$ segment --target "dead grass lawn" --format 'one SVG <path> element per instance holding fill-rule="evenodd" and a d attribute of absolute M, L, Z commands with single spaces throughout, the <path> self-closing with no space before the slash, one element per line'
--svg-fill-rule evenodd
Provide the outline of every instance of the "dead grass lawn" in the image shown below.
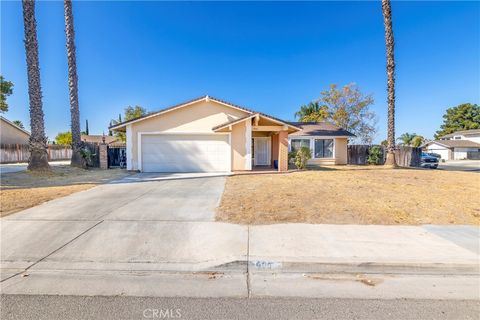
<path fill-rule="evenodd" d="M 47 174 L 37 174 L 25 171 L 21 172 L 8 173 L 1 176 L 0 204 L 0 216 L 5 216 L 40 204 L 47 201 L 66 196 L 70 194 L 88 189 L 105 182 L 128 175 L 127 171 L 118 169 L 106 170 L 93 169 L 85 170 L 66 166 L 52 166 L 52 172 Z"/>
<path fill-rule="evenodd" d="M 240 175 L 228 177 L 224 194 L 217 212 L 217 220 L 243 224 L 263 224 L 293 222 L 342 224 L 480 224 L 480 173 L 413 169 L 359 169 L 359 167 L 345 167 L 339 170 L 293 172 L 288 174 Z"/>

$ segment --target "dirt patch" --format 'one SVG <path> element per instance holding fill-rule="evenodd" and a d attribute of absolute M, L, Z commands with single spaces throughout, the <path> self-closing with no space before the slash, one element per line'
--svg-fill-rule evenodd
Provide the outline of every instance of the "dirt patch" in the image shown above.
<path fill-rule="evenodd" d="M 0 210 L 0 215 L 3 216 L 38 205 L 44 202 L 69 195 L 76 192 L 86 190 L 100 184 L 119 178 L 123 177 L 129 174 L 124 170 L 117 169 L 107 170 L 93 169 L 85 170 L 66 166 L 52 166 L 52 172 L 44 174 L 34 173 L 27 171 L 3 174 L 1 176 L 1 184 L 0 197 L 1 201 Z"/>
<path fill-rule="evenodd" d="M 372 167 L 347 167 L 336 170 L 325 170 L 294 172 L 287 174 L 243 175 L 228 177 L 224 194 L 220 206 L 217 211 L 217 220 L 245 224 L 264 224 L 294 222 L 344 224 L 480 224 L 480 174 L 471 172 L 449 172 L 436 170 L 406 169 L 387 169 Z"/>

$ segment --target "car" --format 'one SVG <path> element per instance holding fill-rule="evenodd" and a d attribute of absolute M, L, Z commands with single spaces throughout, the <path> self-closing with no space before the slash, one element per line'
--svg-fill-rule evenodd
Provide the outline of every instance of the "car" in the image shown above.
<path fill-rule="evenodd" d="M 421 162 L 420 166 L 424 168 L 426 168 L 437 169 L 439 161 L 439 160 L 437 157 L 430 155 L 426 153 L 422 153 L 421 156 Z"/>

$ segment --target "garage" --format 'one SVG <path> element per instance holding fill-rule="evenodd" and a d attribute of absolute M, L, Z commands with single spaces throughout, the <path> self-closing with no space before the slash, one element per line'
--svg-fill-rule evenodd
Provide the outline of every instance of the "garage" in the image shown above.
<path fill-rule="evenodd" d="M 139 142 L 141 146 L 140 155 L 141 171 L 146 172 L 229 172 L 231 168 L 229 138 L 228 134 L 142 134 Z"/>

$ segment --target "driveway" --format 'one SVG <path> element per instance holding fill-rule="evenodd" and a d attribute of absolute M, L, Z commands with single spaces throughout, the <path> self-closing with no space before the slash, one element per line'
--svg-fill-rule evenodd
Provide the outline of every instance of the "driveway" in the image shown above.
<path fill-rule="evenodd" d="M 450 171 L 465 171 L 480 172 L 480 160 L 452 160 L 444 162 L 440 162 L 438 168 L 439 169 Z"/>

